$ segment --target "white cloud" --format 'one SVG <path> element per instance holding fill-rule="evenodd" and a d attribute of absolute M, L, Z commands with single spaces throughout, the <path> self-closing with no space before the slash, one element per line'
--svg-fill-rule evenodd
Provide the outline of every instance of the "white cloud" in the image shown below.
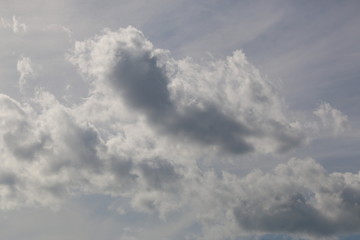
<path fill-rule="evenodd" d="M 314 111 L 314 114 L 319 118 L 324 129 L 330 132 L 335 136 L 345 131 L 349 126 L 349 124 L 347 116 L 342 113 L 338 110 L 334 108 L 328 103 L 322 103 L 317 110 Z"/>
<path fill-rule="evenodd" d="M 29 79 L 33 78 L 36 76 L 36 72 L 34 68 L 35 68 L 33 63 L 29 57 L 22 57 L 17 63 L 17 71 L 18 71 L 20 75 L 19 80 L 19 89 L 23 94 L 28 86 L 28 83 Z"/>
<path fill-rule="evenodd" d="M 36 205 L 58 207 L 64 199 L 81 194 L 99 194 L 127 199 L 133 210 L 150 214 L 158 214 L 164 221 L 170 213 L 184 213 L 182 218 L 202 224 L 203 239 L 220 239 L 255 233 L 279 233 L 318 236 L 326 236 L 359 231 L 360 174 L 342 173 L 330 173 L 312 160 L 292 160 L 285 164 L 280 164 L 271 174 L 256 170 L 246 176 L 242 176 L 217 169 L 212 165 L 204 168 L 201 163 L 214 158 L 218 164 L 226 160 L 241 161 L 244 154 L 276 154 L 290 151 L 305 142 L 310 128 L 303 119 L 295 119 L 286 107 L 275 89 L 248 61 L 240 50 L 225 59 L 207 61 L 200 63 L 188 58 L 178 60 L 172 59 L 167 51 L 154 48 L 139 30 L 129 27 L 114 32 L 107 30 L 92 39 L 76 43 L 75 48 L 68 58 L 91 84 L 88 97 L 78 104 L 69 106 L 64 105 L 51 94 L 43 90 L 38 90 L 33 98 L 19 102 L 5 95 L 0 95 L 0 151 L 3 158 L 3 167 L 0 173 L 0 209 L 10 209 Z M 327 127 L 340 127 L 347 120 L 340 112 L 324 104 L 315 113 Z M 18 62 L 18 70 L 25 80 L 33 71 L 30 59 L 24 58 Z M 173 226 L 175 230 L 187 225 L 181 221 Z"/>
<path fill-rule="evenodd" d="M 14 33 L 19 33 L 28 31 L 27 30 L 27 26 L 23 23 L 18 22 L 18 21 L 14 15 L 12 18 L 13 24 L 12 28 Z"/>
<path fill-rule="evenodd" d="M 169 57 L 165 50 L 155 49 L 142 33 L 131 27 L 114 32 L 107 31 L 93 39 L 81 42 L 77 42 L 73 53 L 69 58 L 71 62 L 78 66 L 81 73 L 87 76 L 93 85 L 93 92 L 105 92 L 109 94 L 118 95 L 129 111 L 139 114 L 144 114 L 151 126 L 160 132 L 182 139 L 186 139 L 202 145 L 215 147 L 234 154 L 240 154 L 254 151 L 271 152 L 283 152 L 291 150 L 303 142 L 303 136 L 285 116 L 281 101 L 272 87 L 246 59 L 241 51 L 236 52 L 225 60 L 211 61 L 201 65 L 194 63 L 190 58 L 177 61 Z"/>
<path fill-rule="evenodd" d="M 11 20 L 9 20 L 5 18 L 1 18 L 1 26 L 4 28 L 10 29 L 15 33 L 23 33 L 27 31 L 27 27 L 26 24 L 22 23 L 20 23 L 16 16 L 13 16 Z"/>
<path fill-rule="evenodd" d="M 359 231 L 359 220 L 358 215 L 360 210 L 359 206 L 360 200 L 360 175 L 347 173 L 327 173 L 324 168 L 310 159 L 306 160 L 291 160 L 286 164 L 282 164 L 276 167 L 273 173 L 269 174 L 258 172 L 254 172 L 250 174 L 243 180 L 239 187 L 242 191 L 239 203 L 234 211 L 237 222 L 243 229 L 257 231 L 294 234 L 298 233 L 306 235 L 321 236 L 331 236 L 335 234 L 353 232 Z"/>

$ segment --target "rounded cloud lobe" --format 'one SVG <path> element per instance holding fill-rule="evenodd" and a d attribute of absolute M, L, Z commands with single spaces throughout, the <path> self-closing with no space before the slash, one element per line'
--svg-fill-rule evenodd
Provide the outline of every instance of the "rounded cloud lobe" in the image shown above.
<path fill-rule="evenodd" d="M 339 111 L 325 104 L 314 113 L 322 120 L 309 126 L 303 122 L 293 119 L 272 85 L 261 76 L 257 69 L 252 66 L 241 51 L 235 51 L 233 55 L 221 60 L 209 59 L 200 63 L 188 58 L 177 60 L 170 57 L 167 51 L 154 48 L 139 30 L 130 27 L 116 31 L 107 30 L 91 39 L 77 43 L 68 58 L 90 84 L 89 95 L 83 102 L 69 107 L 61 103 L 51 94 L 43 90 L 38 90 L 33 98 L 21 103 L 5 95 L 0 95 L 0 148 L 3 164 L 0 174 L 0 209 L 8 209 L 38 205 L 58 208 L 63 200 L 76 194 L 101 194 L 128 199 L 133 210 L 149 213 L 155 213 L 164 218 L 171 212 L 191 211 L 203 227 L 203 237 L 207 239 L 221 239 L 249 234 L 275 233 L 296 234 L 312 237 L 328 236 L 359 231 L 360 174 L 342 173 L 329 173 L 312 159 L 292 160 L 275 168 L 273 172 L 267 173 L 256 170 L 243 177 L 214 168 L 202 168 L 197 162 L 205 161 L 208 155 L 223 156 L 239 162 L 245 154 L 277 154 L 290 151 L 309 141 L 309 130 L 346 125 L 346 118 Z"/>

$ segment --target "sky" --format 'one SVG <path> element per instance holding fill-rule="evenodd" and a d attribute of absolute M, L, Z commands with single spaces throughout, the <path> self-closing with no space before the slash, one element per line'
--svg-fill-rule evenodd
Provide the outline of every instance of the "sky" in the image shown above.
<path fill-rule="evenodd" d="M 360 27 L 360 1 L 224 0 L 168 0 L 129 1 L 99 0 L 46 1 L 42 0 L 0 0 L 0 160 L 0 238 L 10 240 L 93 240 L 97 239 L 116 240 L 312 240 L 317 239 L 352 240 L 360 238 L 360 112 L 358 105 L 360 101 Z"/>

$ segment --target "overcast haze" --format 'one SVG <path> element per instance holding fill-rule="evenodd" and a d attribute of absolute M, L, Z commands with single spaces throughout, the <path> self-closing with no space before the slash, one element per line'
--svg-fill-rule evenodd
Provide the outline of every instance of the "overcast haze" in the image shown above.
<path fill-rule="evenodd" d="M 0 238 L 8 240 L 98 240 L 145 240 L 149 239 L 170 240 L 302 240 L 325 239 L 353 240 L 360 238 L 360 70 L 360 3 L 356 1 L 215 1 L 166 1 L 156 0 L 144 1 L 84 0 L 46 1 L 40 0 L 20 1 L 0 0 L 0 160 Z"/>

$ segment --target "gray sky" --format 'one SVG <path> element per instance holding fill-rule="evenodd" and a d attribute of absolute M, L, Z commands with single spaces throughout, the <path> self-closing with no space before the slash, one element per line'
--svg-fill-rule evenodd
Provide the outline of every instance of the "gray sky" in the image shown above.
<path fill-rule="evenodd" d="M 3 162 L 0 172 L 0 209 L 0 239 L 19 240 L 91 239 L 130 240 L 159 239 L 179 240 L 270 239 L 332 239 L 351 240 L 360 237 L 360 161 L 360 112 L 357 104 L 360 100 L 360 45 L 360 5 L 358 1 L 186 1 L 116 1 L 112 0 L 18 1 L 2 0 L 0 6 L 0 155 Z"/>

